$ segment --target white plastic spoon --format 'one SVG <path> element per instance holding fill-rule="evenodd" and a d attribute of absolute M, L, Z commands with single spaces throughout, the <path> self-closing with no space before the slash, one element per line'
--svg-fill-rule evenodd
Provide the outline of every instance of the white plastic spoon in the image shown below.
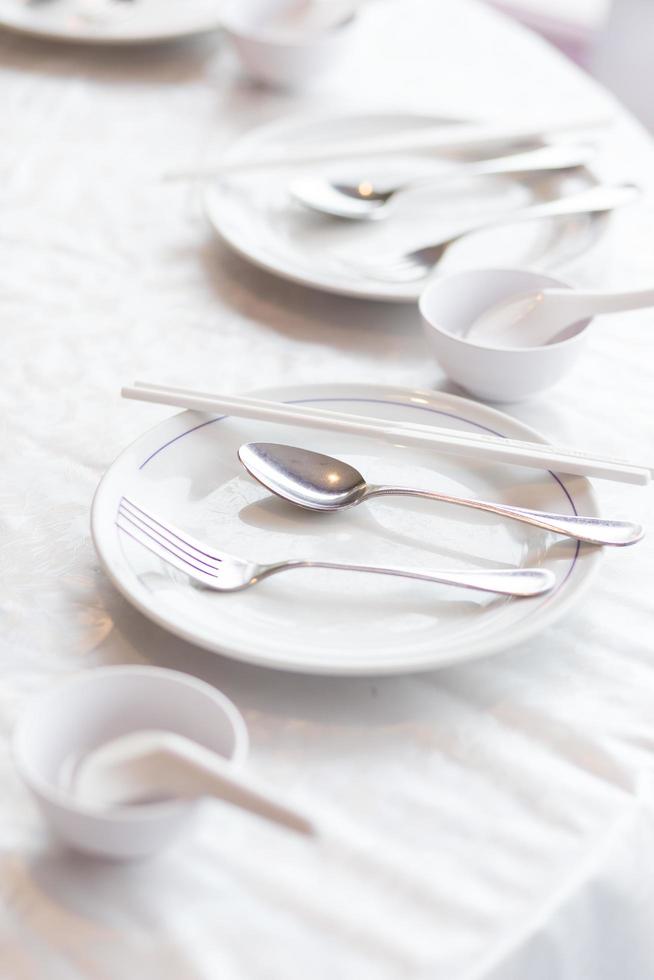
<path fill-rule="evenodd" d="M 546 288 L 512 295 L 489 307 L 474 321 L 465 333 L 467 338 L 495 347 L 532 347 L 548 345 L 567 339 L 568 329 L 583 320 L 598 315 L 654 306 L 654 289 L 623 292 L 600 292 L 569 289 Z"/>
<path fill-rule="evenodd" d="M 107 742 L 81 758 L 69 774 L 70 789 L 78 801 L 96 807 L 108 808 L 158 802 L 168 799 L 190 799 L 205 796 L 213 796 L 305 835 L 315 834 L 315 827 L 310 820 L 238 771 L 227 759 L 182 735 L 160 730 L 145 730 L 130 733 Z"/>

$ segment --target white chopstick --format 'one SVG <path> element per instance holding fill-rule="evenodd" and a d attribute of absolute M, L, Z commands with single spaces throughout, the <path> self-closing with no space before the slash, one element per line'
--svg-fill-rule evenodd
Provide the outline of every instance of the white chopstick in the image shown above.
<path fill-rule="evenodd" d="M 422 151 L 480 149 L 498 143 L 512 143 L 546 138 L 549 134 L 605 127 L 609 121 L 605 118 L 599 118 L 541 125 L 507 123 L 452 123 L 426 126 L 397 133 L 389 133 L 346 141 L 335 141 L 307 148 L 287 149 L 281 152 L 262 154 L 255 158 L 221 161 L 200 171 L 167 173 L 163 178 L 167 180 L 206 179 L 279 167 L 301 166 L 349 158 L 382 156 L 410 151 Z"/>
<path fill-rule="evenodd" d="M 433 448 L 441 453 L 524 466 L 641 485 L 649 483 L 653 473 L 652 467 L 604 457 L 599 457 L 575 450 L 493 436 L 412 423 L 394 423 L 387 420 L 354 415 L 301 405 L 228 395 L 220 395 L 136 381 L 135 386 L 122 388 L 122 397 L 210 413 L 221 413 L 238 417 L 377 438 L 387 442 Z"/>

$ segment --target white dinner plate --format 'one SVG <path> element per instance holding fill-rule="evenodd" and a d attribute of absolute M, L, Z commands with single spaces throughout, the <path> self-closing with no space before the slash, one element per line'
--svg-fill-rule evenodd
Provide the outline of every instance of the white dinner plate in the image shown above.
<path fill-rule="evenodd" d="M 124 0 L 0 0 L 0 26 L 22 33 L 50 40 L 99 44 L 153 43 L 170 40 L 213 30 L 220 26 L 219 7 L 215 0 Z"/>
<path fill-rule="evenodd" d="M 236 451 L 243 442 L 257 440 L 284 442 L 336 455 L 356 465 L 371 482 L 391 482 L 567 513 L 599 514 L 595 497 L 587 480 L 509 466 L 481 464 L 413 448 L 299 428 L 184 412 L 162 422 L 123 452 L 102 478 L 92 508 L 92 534 L 101 562 L 114 584 L 143 614 L 184 639 L 230 657 L 273 668 L 327 674 L 380 674 L 437 668 L 520 644 L 558 618 L 578 598 L 598 560 L 600 550 L 522 524 L 462 508 L 406 498 L 383 498 L 338 514 L 312 514 L 269 495 L 239 464 Z M 225 552 L 266 562 L 286 557 L 406 565 L 429 569 L 459 569 L 536 566 L 550 568 L 556 576 L 556 588 L 544 597 L 520 600 L 393 577 L 315 569 L 283 573 L 239 593 L 213 593 L 194 586 L 188 578 L 116 528 L 115 519 L 122 495 L 128 495 L 150 511 Z M 536 432 L 496 410 L 452 395 L 364 385 L 321 385 L 274 389 L 266 396 L 360 414 L 544 441 Z"/>
<path fill-rule="evenodd" d="M 385 283 L 362 275 L 349 260 L 393 254 L 432 242 L 486 216 L 586 189 L 599 183 L 586 167 L 534 179 L 511 177 L 469 177 L 448 181 L 440 187 L 422 186 L 402 195 L 391 215 L 380 221 L 356 222 L 327 217 L 311 211 L 294 201 L 287 189 L 293 172 L 279 169 L 213 181 L 205 195 L 206 210 L 213 227 L 234 250 L 257 265 L 288 280 L 339 294 L 377 300 L 415 302 L 425 283 Z M 548 270 L 573 259 L 595 243 L 606 224 L 606 215 L 572 217 L 507 226 L 470 235 L 447 250 L 438 270 L 444 272 L 490 265 Z M 412 114 L 379 113 L 320 116 L 312 114 L 259 127 L 236 142 L 223 157 L 225 162 L 255 159 L 265 154 L 332 140 L 339 141 L 437 124 L 445 120 Z M 439 166 L 451 166 L 452 159 L 423 153 L 408 154 L 381 162 L 378 158 L 312 166 L 312 172 L 351 182 L 368 179 L 381 185 L 436 171 Z"/>

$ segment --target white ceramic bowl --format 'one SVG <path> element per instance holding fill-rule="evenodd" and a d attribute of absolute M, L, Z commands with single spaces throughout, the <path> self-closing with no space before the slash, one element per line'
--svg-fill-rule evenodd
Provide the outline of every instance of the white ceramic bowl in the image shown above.
<path fill-rule="evenodd" d="M 572 369 L 586 342 L 589 319 L 578 322 L 573 334 L 560 342 L 538 347 L 490 347 L 462 335 L 477 317 L 490 306 L 516 293 L 546 287 L 570 287 L 559 280 L 540 273 L 514 269 L 486 269 L 466 271 L 433 279 L 426 287 L 418 303 L 427 339 L 436 358 L 449 377 L 479 399 L 496 402 L 511 402 L 524 400 L 554 385 Z"/>
<path fill-rule="evenodd" d="M 234 0 L 226 3 L 221 12 L 221 18 L 224 29 L 232 43 L 246 73 L 255 80 L 279 87 L 296 87 L 306 83 L 314 76 L 333 66 L 343 55 L 349 41 L 349 29 L 355 18 L 355 7 L 346 0 L 339 1 L 338 14 L 333 24 L 322 29 L 304 33 L 279 30 L 274 24 L 277 19 L 301 4 L 302 0 Z M 331 0 L 321 0 L 322 5 L 327 8 Z"/>
<path fill-rule="evenodd" d="M 249 751 L 246 724 L 233 703 L 211 685 L 177 671 L 145 666 L 118 666 L 89 670 L 73 676 L 34 698 L 21 716 L 13 734 L 13 755 L 19 773 L 34 795 L 55 834 L 74 849 L 104 857 L 119 859 L 143 858 L 162 848 L 179 832 L 197 807 L 197 801 L 172 801 L 102 810 L 80 804 L 58 784 L 69 761 L 118 736 L 137 730 L 164 729 L 183 735 L 232 760 L 240 768 Z"/>

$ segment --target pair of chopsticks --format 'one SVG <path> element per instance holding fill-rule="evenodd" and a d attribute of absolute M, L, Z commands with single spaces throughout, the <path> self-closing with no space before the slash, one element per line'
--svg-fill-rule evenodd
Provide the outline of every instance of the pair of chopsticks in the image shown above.
<path fill-rule="evenodd" d="M 225 414 L 237 417 L 376 438 L 385 442 L 433 449 L 440 453 L 492 462 L 511 464 L 640 485 L 648 484 L 654 472 L 654 467 L 594 455 L 571 449 L 471 432 L 462 432 L 435 426 L 391 421 L 316 408 L 303 404 L 284 403 L 253 398 L 216 394 L 135 381 L 134 386 L 122 388 L 122 397 L 209 413 Z"/>
<path fill-rule="evenodd" d="M 333 140 L 327 143 L 260 153 L 255 157 L 223 160 L 200 171 L 167 173 L 166 180 L 182 180 L 196 178 L 217 178 L 237 173 L 242 174 L 281 167 L 302 166 L 337 160 L 378 157 L 413 151 L 442 151 L 480 150 L 500 144 L 516 144 L 545 139 L 550 135 L 605 128 L 608 122 L 606 117 L 538 125 L 509 123 L 455 123 L 428 125 L 398 133 L 387 133 L 344 141 Z"/>

